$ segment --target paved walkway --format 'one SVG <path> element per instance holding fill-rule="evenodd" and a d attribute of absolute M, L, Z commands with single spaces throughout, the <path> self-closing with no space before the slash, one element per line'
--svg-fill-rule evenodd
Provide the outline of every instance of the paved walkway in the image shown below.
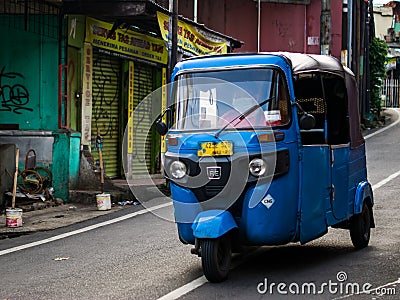
<path fill-rule="evenodd" d="M 22 215 L 22 226 L 18 227 L 6 227 L 6 215 L 3 211 L 0 215 L 0 239 L 9 238 L 38 231 L 45 231 L 67 226 L 127 208 L 130 205 L 140 205 L 140 201 L 134 197 L 130 191 L 128 183 L 124 180 L 112 180 L 113 185 L 117 188 L 110 191 L 112 206 L 110 210 L 99 210 L 97 206 L 96 195 L 102 192 L 96 190 L 82 191 L 71 191 L 73 201 L 69 203 L 57 205 L 53 202 L 44 202 L 38 200 L 32 204 L 25 205 Z M 131 185 L 142 193 L 151 195 L 152 189 L 156 189 L 155 185 L 162 187 L 166 180 L 160 176 L 155 176 L 151 182 L 140 178 L 130 181 Z"/>

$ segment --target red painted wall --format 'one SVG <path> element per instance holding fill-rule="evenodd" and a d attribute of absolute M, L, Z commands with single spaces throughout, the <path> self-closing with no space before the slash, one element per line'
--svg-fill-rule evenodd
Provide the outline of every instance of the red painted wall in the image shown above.
<path fill-rule="evenodd" d="M 261 51 L 280 51 L 305 52 L 306 50 L 304 41 L 306 37 L 306 28 L 305 24 L 306 10 L 304 5 L 277 4 L 267 3 L 263 3 L 261 6 L 261 15 L 262 19 L 261 26 Z"/>
<path fill-rule="evenodd" d="M 320 52 L 319 42 L 320 28 L 321 0 L 311 0 L 310 5 L 300 5 L 265 3 L 261 2 L 261 38 L 260 51 L 288 51 L 312 53 L 316 54 Z M 257 52 L 257 2 L 253 0 L 198 0 L 198 23 L 203 23 L 209 28 L 245 42 L 242 47 L 234 52 Z M 333 56 L 340 58 L 341 45 L 342 9 L 342 0 L 331 0 L 332 28 L 332 41 L 331 52 Z M 193 19 L 193 0 L 181 0 L 178 5 L 179 13 L 188 18 Z M 311 42 L 317 42 L 317 45 L 309 44 L 309 36 Z"/>

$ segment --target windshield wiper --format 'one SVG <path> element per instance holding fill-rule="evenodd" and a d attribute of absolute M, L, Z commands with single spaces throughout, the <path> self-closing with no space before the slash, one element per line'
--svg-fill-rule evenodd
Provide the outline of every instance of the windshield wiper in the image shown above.
<path fill-rule="evenodd" d="M 236 125 L 238 124 L 249 115 L 255 111 L 255 110 L 264 105 L 273 99 L 275 97 L 271 97 L 267 99 L 266 99 L 261 102 L 254 105 L 248 109 L 243 113 L 240 114 L 230 121 L 215 133 L 213 137 L 218 138 L 221 133 L 230 125 L 237 120 L 239 120 L 239 121 Z"/>

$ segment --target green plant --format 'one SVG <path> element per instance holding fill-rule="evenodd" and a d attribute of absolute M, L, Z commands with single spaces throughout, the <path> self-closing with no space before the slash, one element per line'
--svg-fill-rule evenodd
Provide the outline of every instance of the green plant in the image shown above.
<path fill-rule="evenodd" d="M 370 104 L 371 112 L 375 118 L 379 119 L 380 114 L 381 110 L 381 91 L 383 83 L 383 80 L 386 76 L 386 68 L 388 49 L 386 42 L 378 38 L 374 37 L 369 47 L 370 65 L 370 79 L 371 93 Z"/>

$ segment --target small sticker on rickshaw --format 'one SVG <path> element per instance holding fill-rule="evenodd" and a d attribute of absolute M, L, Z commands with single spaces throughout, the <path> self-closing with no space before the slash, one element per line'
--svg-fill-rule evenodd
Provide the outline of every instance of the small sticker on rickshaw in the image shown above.
<path fill-rule="evenodd" d="M 268 194 L 261 202 L 263 205 L 269 209 L 275 202 L 275 200 L 272 196 Z"/>
<path fill-rule="evenodd" d="M 265 111 L 264 113 L 267 125 L 271 126 L 280 125 L 281 123 L 281 115 L 279 110 L 274 110 L 272 111 Z"/>

